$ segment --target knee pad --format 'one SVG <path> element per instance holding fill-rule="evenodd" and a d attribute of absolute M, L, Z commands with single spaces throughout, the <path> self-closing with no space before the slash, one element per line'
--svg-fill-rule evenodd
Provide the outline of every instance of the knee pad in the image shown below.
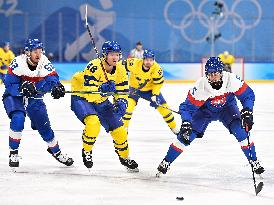
<path fill-rule="evenodd" d="M 111 132 L 111 136 L 112 136 L 115 149 L 115 151 L 118 155 L 119 157 L 126 158 L 129 156 L 129 150 L 127 138 L 127 132 L 123 125 L 122 127 L 117 128 Z"/>
<path fill-rule="evenodd" d="M 229 129 L 231 133 L 235 136 L 238 141 L 239 142 L 240 142 L 246 139 L 247 138 L 247 134 L 245 130 L 242 128 L 241 123 L 239 119 L 237 119 L 233 120 L 230 124 Z"/>
<path fill-rule="evenodd" d="M 158 106 L 157 109 L 160 114 L 161 114 L 165 121 L 169 126 L 172 129 L 176 127 L 176 124 L 173 113 L 169 110 L 165 108 L 161 107 Z M 166 103 L 161 106 L 163 106 L 169 108 L 169 107 Z"/>
<path fill-rule="evenodd" d="M 131 119 L 133 112 L 134 109 L 137 104 L 137 103 L 134 99 L 130 98 L 128 98 L 128 106 L 125 114 L 122 119 L 123 119 L 124 126 L 127 127 L 129 126 L 129 122 Z"/>
<path fill-rule="evenodd" d="M 111 133 L 111 135 L 113 139 L 117 144 L 121 144 L 127 141 L 127 132 L 124 126 L 121 126 L 121 127 L 114 129 Z"/>
<path fill-rule="evenodd" d="M 100 125 L 101 127 L 100 121 L 98 117 L 99 116 L 94 115 L 90 115 L 88 116 L 84 119 L 85 127 L 85 134 L 88 136 L 92 136 L 94 137 L 99 135 L 100 129 Z"/>
<path fill-rule="evenodd" d="M 18 132 L 23 130 L 24 129 L 25 115 L 23 112 L 19 111 L 16 111 L 12 113 L 11 116 L 10 128 L 14 131 Z"/>
<path fill-rule="evenodd" d="M 137 104 L 137 101 L 132 98 L 128 98 L 128 103 L 127 112 L 132 112 Z"/>

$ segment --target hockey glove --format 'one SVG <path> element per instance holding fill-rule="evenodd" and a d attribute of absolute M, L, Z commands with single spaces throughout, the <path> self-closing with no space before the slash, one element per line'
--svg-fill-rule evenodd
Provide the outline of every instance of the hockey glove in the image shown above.
<path fill-rule="evenodd" d="M 27 97 L 31 97 L 35 95 L 36 93 L 37 95 L 37 91 L 34 84 L 28 81 L 24 81 L 21 86 L 20 88 L 20 92 L 23 96 Z"/>
<path fill-rule="evenodd" d="M 99 94 L 104 97 L 107 96 L 108 96 L 112 95 L 107 92 L 116 92 L 115 83 L 114 81 L 109 81 L 100 85 L 98 91 L 102 93 Z"/>
<path fill-rule="evenodd" d="M 124 98 L 119 98 L 114 104 L 113 112 L 119 116 L 120 117 L 125 116 L 123 115 L 127 112 L 126 111 L 128 104 L 127 100 L 123 99 Z"/>
<path fill-rule="evenodd" d="M 154 95 L 151 97 L 151 101 L 150 106 L 156 108 L 158 107 L 159 104 L 160 106 L 161 102 L 159 95 Z"/>
<path fill-rule="evenodd" d="M 53 87 L 51 92 L 51 96 L 55 99 L 58 99 L 65 96 L 65 90 L 64 86 L 60 83 L 59 84 Z"/>
<path fill-rule="evenodd" d="M 187 121 L 183 121 L 181 126 L 180 131 L 178 135 L 182 140 L 184 144 L 189 145 L 190 145 L 190 141 L 191 142 L 189 138 L 192 133 L 192 126 L 191 122 Z"/>
<path fill-rule="evenodd" d="M 254 123 L 253 120 L 253 114 L 252 110 L 249 109 L 249 108 L 245 108 L 241 110 L 241 120 L 242 126 L 246 131 L 250 131 L 251 130 Z"/>

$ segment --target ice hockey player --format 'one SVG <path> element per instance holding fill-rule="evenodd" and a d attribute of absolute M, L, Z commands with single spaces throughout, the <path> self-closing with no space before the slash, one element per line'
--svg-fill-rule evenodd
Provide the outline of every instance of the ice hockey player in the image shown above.
<path fill-rule="evenodd" d="M 123 62 L 127 69 L 130 73 L 130 77 L 129 81 L 130 91 L 128 107 L 126 113 L 123 117 L 123 120 L 126 128 L 128 129 L 129 125 L 134 109 L 138 102 L 139 98 L 142 98 L 151 102 L 150 104 L 153 108 L 157 109 L 174 134 L 178 134 L 179 130 L 176 126 L 176 124 L 173 113 L 164 107 L 169 107 L 160 91 L 162 87 L 164 82 L 163 71 L 160 66 L 155 60 L 155 53 L 151 50 L 144 50 L 143 59 L 130 58 Z"/>
<path fill-rule="evenodd" d="M 220 58 L 224 65 L 224 71 L 231 72 L 232 72 L 232 65 L 235 61 L 235 57 L 227 51 L 222 52 L 224 53 L 219 54 L 218 58 L 219 57 Z"/>
<path fill-rule="evenodd" d="M 5 74 L 6 76 L 8 66 L 14 58 L 15 56 L 14 54 L 10 48 L 10 43 L 8 42 L 4 42 L 3 47 L 0 47 L 0 79 L 3 81 Z"/>
<path fill-rule="evenodd" d="M 44 54 L 44 45 L 37 39 L 28 39 L 25 44 L 25 54 L 19 56 L 13 59 L 9 67 L 4 83 L 6 88 L 3 97 L 3 101 L 6 112 L 11 121 L 9 135 L 9 149 L 10 147 L 9 164 L 10 167 L 19 167 L 19 159 L 18 152 L 26 115 L 28 115 L 31 121 L 32 129 L 37 130 L 48 146 L 48 152 L 58 161 L 68 166 L 73 165 L 73 159 L 62 153 L 58 144 L 58 142 L 51 127 L 47 112 L 46 106 L 42 98 L 44 95 L 38 92 L 51 92 L 52 98 L 57 99 L 64 96 L 64 86 L 59 82 L 59 78 L 54 67 Z"/>
<path fill-rule="evenodd" d="M 111 134 L 116 152 L 122 165 L 126 167 L 130 171 L 138 171 L 138 164 L 133 160 L 129 158 L 129 149 L 127 137 L 127 132 L 124 126 L 121 118 L 125 113 L 127 107 L 128 89 L 128 78 L 126 70 L 120 61 L 121 55 L 121 46 L 115 41 L 105 41 L 102 46 L 102 57 L 90 61 L 87 65 L 83 72 L 79 72 L 74 75 L 72 79 L 72 91 L 99 91 L 101 94 L 73 94 L 71 100 L 71 108 L 77 117 L 85 126 L 82 136 L 83 145 L 82 154 L 84 165 L 89 169 L 93 167 L 92 153 L 92 149 L 99 134 L 101 125 Z M 114 95 L 114 103 L 112 103 L 108 100 L 110 93 L 119 93 Z M 101 63 L 104 65 L 102 69 Z"/>
<path fill-rule="evenodd" d="M 250 139 L 250 144 L 248 144 L 248 132 L 252 129 L 253 123 L 253 108 L 255 97 L 253 90 L 243 81 L 238 77 L 235 74 L 223 71 L 224 66 L 219 57 L 210 57 L 207 61 L 205 67 L 205 76 L 199 79 L 193 89 L 188 92 L 187 99 L 180 106 L 180 110 L 182 121 L 181 129 L 177 137 L 171 145 L 165 157 L 158 167 L 158 172 L 166 175 L 171 163 L 177 158 L 196 137 L 196 136 L 204 131 L 210 122 L 219 120 L 236 138 L 239 143 L 244 154 L 248 160 L 253 166 L 256 174 L 260 174 L 264 172 L 264 168 L 262 167 L 257 159 L 254 142 Z M 239 99 L 243 107 L 240 113 L 235 96 Z"/>

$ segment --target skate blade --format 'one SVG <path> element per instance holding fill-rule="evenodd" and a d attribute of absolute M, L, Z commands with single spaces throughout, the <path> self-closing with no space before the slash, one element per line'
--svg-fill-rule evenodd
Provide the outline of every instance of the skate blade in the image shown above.
<path fill-rule="evenodd" d="M 261 181 L 256 188 L 255 190 L 256 194 L 257 197 L 258 194 L 262 189 L 264 185 L 263 181 L 262 183 Z"/>
<path fill-rule="evenodd" d="M 156 178 L 160 178 L 162 174 L 163 173 L 160 172 L 156 173 Z"/>
<path fill-rule="evenodd" d="M 139 169 L 137 168 L 133 169 L 127 168 L 127 171 L 130 173 L 134 173 L 139 172 Z"/>

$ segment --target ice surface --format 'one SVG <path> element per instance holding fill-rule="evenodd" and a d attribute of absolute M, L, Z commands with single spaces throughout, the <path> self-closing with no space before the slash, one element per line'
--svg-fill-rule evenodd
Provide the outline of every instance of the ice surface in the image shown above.
<path fill-rule="evenodd" d="M 208 128 L 203 139 L 197 139 L 172 165 L 170 171 L 159 179 L 155 178 L 156 168 L 165 155 L 171 141 L 175 137 L 165 124 L 161 117 L 154 109 L 150 107 L 148 102 L 141 100 L 135 110 L 129 130 L 130 157 L 139 163 L 140 173 L 128 173 L 120 163 L 114 151 L 111 137 L 102 128 L 93 151 L 94 166 L 90 172 L 83 166 L 81 155 L 81 135 L 83 127 L 70 109 L 70 96 L 54 101 L 48 94 L 45 98 L 52 126 L 63 152 L 74 158 L 75 162 L 74 167 L 68 168 L 60 164 L 48 154 L 46 145 L 36 131 L 32 131 L 30 127 L 30 120 L 26 120 L 25 127 L 19 153 L 22 158 L 20 162 L 20 167 L 17 173 L 11 173 L 8 164 L 8 138 L 9 122 L 1 102 L 0 109 L 1 116 L 0 127 L 0 204 L 50 204 L 120 204 L 132 205 L 137 204 L 183 204 L 200 205 L 205 203 L 211 204 L 274 204 L 274 151 L 273 147 L 274 141 L 274 110 L 273 106 L 274 98 L 273 92 L 274 84 L 250 84 L 256 95 L 254 114 L 255 123 L 251 136 L 255 142 L 258 156 L 265 168 L 264 179 L 265 186 L 259 195 L 255 197 L 251 170 L 236 140 L 219 122 L 212 123 Z M 178 110 L 179 103 L 185 99 L 187 91 L 191 84 L 166 84 L 161 91 L 172 109 Z M 177 195 L 186 198 L 182 201 L 176 200 Z M 180 123 L 180 117 L 175 113 L 178 124 Z M 1 84 L 1 96 L 4 89 Z M 257 177 L 257 183 L 261 180 Z"/>

